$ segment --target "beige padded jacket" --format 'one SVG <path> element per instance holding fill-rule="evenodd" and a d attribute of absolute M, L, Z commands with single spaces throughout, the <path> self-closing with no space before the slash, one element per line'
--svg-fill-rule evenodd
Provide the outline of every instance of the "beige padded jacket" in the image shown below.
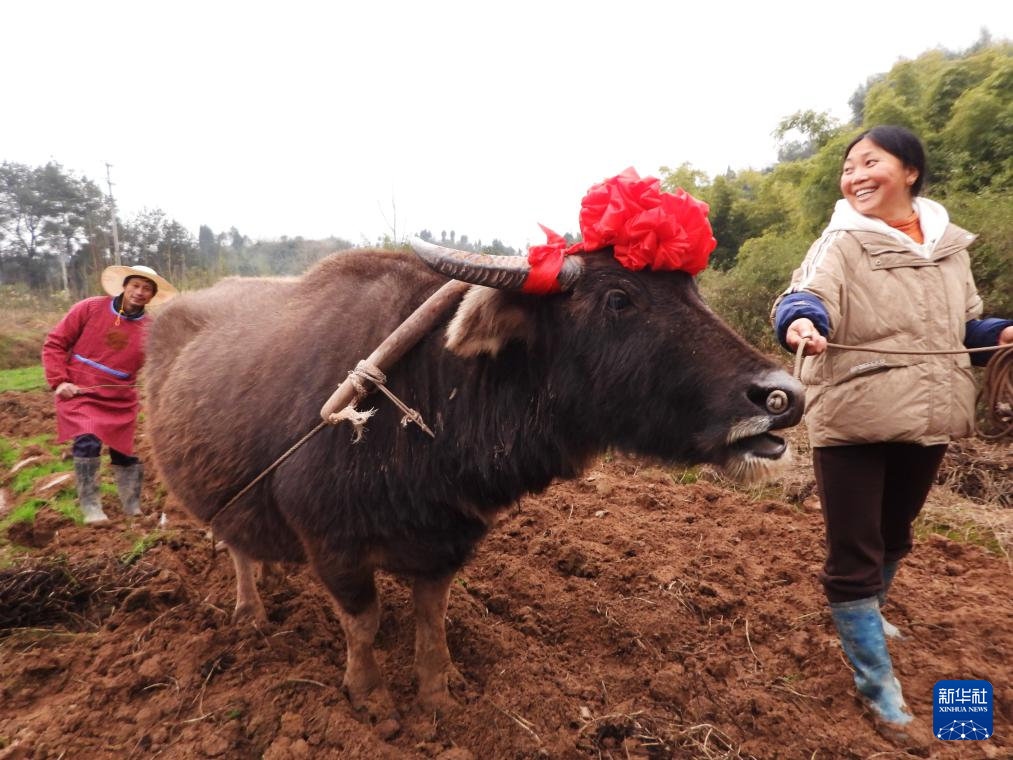
<path fill-rule="evenodd" d="M 829 342 L 852 346 L 930 350 L 963 348 L 966 321 L 981 317 L 982 305 L 973 280 L 967 248 L 977 237 L 950 223 L 944 208 L 926 199 L 916 199 L 926 240 L 922 245 L 882 223 L 856 213 L 842 199 L 825 233 L 811 247 L 800 268 L 794 272 L 791 285 L 775 302 L 774 309 L 788 293 L 805 292 L 817 296 L 827 309 L 830 323 Z M 806 422 L 813 447 L 879 442 L 911 442 L 926 445 L 943 443 L 973 433 L 975 383 L 968 354 L 911 356 L 828 349 L 824 354 L 804 359 L 800 380 L 807 386 Z"/>

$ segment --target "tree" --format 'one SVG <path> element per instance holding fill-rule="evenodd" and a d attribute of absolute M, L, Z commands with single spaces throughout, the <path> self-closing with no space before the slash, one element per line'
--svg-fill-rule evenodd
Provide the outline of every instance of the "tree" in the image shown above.
<path fill-rule="evenodd" d="M 200 225 L 198 235 L 198 249 L 202 258 L 207 262 L 212 262 L 217 260 L 218 246 L 218 242 L 216 237 L 211 228 L 205 225 Z"/>
<path fill-rule="evenodd" d="M 772 134 L 779 146 L 778 153 L 778 161 L 789 161 L 807 158 L 814 154 L 836 135 L 840 133 L 842 128 L 839 121 L 825 112 L 818 112 L 811 110 L 798 111 L 782 120 Z M 788 139 L 793 134 L 801 135 L 802 140 Z"/>
<path fill-rule="evenodd" d="M 53 263 L 58 268 L 60 288 L 70 290 L 70 269 L 79 253 L 88 249 L 101 231 L 97 223 L 105 200 L 96 184 L 65 171 L 59 164 L 51 162 L 40 168 L 6 162 L 0 166 L 0 256 L 5 274 L 12 270 L 16 278 L 23 278 L 29 286 L 37 288 L 50 283 Z"/>
<path fill-rule="evenodd" d="M 685 162 L 673 169 L 663 165 L 659 170 L 659 178 L 661 182 L 662 189 L 667 192 L 675 192 L 679 187 L 698 199 L 706 200 L 706 190 L 709 184 L 708 176 L 703 172 L 693 168 L 690 163 Z"/>

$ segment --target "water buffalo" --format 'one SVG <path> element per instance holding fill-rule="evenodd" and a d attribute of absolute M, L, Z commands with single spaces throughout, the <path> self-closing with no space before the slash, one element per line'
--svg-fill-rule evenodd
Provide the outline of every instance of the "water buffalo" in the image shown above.
<path fill-rule="evenodd" d="M 371 649 L 380 617 L 373 573 L 379 568 L 412 580 L 416 623 L 415 663 L 420 703 L 429 708 L 447 705 L 451 665 L 444 624 L 450 582 L 481 540 L 498 511 L 559 478 L 573 478 L 608 447 L 685 463 L 712 462 L 741 477 L 757 475 L 785 454 L 786 444 L 768 432 L 798 423 L 804 395 L 795 380 L 742 341 L 702 303 L 693 278 L 684 272 L 629 271 L 608 250 L 571 255 L 559 276 L 564 292 L 539 297 L 515 290 L 528 266 L 523 258 L 466 255 L 419 243 L 425 262 L 408 252 L 357 250 L 333 254 L 293 281 L 235 279 L 174 299 L 154 321 L 149 337 L 146 376 L 148 429 L 163 482 L 196 517 L 210 521 L 233 555 L 238 581 L 236 615 L 263 619 L 265 612 L 254 582 L 253 561 L 307 562 L 332 596 L 346 637 L 347 665 L 343 683 L 354 705 L 374 709 L 392 705 Z M 477 283 L 389 372 L 388 388 L 421 413 L 436 437 L 400 424 L 402 413 L 380 396 L 363 440 L 354 444 L 348 426 L 326 427 L 225 511 L 221 508 L 320 420 L 319 407 L 347 372 L 449 278 Z"/>

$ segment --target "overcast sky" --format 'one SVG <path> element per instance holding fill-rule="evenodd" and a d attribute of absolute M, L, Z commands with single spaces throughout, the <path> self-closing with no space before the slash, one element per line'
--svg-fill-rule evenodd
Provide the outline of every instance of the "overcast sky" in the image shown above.
<path fill-rule="evenodd" d="M 802 109 L 826 110 L 846 122 L 850 95 L 870 77 L 936 46 L 964 50 L 986 26 L 994 39 L 1013 38 L 1013 3 L 1008 0 L 858 3 L 701 1 L 463 2 L 242 2 L 138 0 L 123 2 L 5 2 L 0 50 L 5 96 L 0 114 L 0 159 L 38 165 L 51 160 L 104 184 L 108 160 L 122 216 L 158 207 L 194 231 L 203 223 L 218 232 L 234 225 L 250 237 L 339 235 L 356 243 L 375 239 L 396 222 L 396 233 L 451 230 L 488 243 L 495 237 L 515 247 L 544 240 L 536 223 L 576 233 L 580 199 L 590 185 L 633 165 L 643 176 L 687 162 L 710 175 L 731 169 L 764 168 L 777 158 L 772 131 L 783 117 Z"/>

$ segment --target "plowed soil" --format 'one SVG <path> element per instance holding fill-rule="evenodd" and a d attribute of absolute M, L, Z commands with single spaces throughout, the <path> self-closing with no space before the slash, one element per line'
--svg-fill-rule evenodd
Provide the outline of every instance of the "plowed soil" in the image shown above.
<path fill-rule="evenodd" d="M 450 650 L 464 681 L 454 692 L 459 706 L 442 715 L 425 714 L 413 700 L 411 588 L 398 578 L 381 576 L 382 622 L 376 644 L 379 662 L 400 710 L 400 720 L 375 725 L 352 709 L 340 687 L 346 653 L 340 625 L 321 586 L 300 567 L 283 567 L 261 583 L 270 621 L 264 628 L 231 625 L 235 580 L 228 554 L 214 551 L 213 539 L 148 474 L 144 519 L 129 522 L 119 514 L 114 495 L 103 496 L 112 523 L 102 527 L 79 526 L 46 509 L 33 526 L 13 530 L 12 540 L 31 548 L 4 572 L 7 582 L 25 585 L 0 612 L 0 758 L 438 758 L 448 760 L 499 758 L 950 758 L 1013 758 L 1013 584 L 1007 559 L 968 542 L 931 534 L 921 539 L 899 574 L 886 613 L 906 637 L 891 645 L 895 666 L 914 714 L 931 730 L 933 684 L 940 679 L 986 679 L 995 689 L 995 736 L 987 741 L 892 743 L 878 734 L 858 700 L 816 577 L 822 559 L 822 522 L 810 483 L 746 492 L 703 478 L 684 485 L 663 468 L 619 455 L 606 457 L 579 479 L 557 484 L 508 510 L 451 589 L 447 627 Z M 18 439 L 55 430 L 48 393 L 0 394 L 0 435 Z M 7 490 L 6 510 L 17 501 Z M 24 599 L 33 582 L 40 592 Z"/>

